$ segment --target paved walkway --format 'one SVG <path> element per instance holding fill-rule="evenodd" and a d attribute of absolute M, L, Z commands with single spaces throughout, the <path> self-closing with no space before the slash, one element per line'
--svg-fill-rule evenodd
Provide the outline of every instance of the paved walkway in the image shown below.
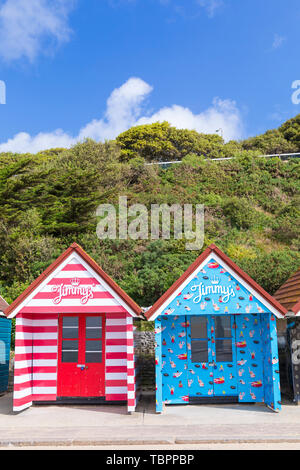
<path fill-rule="evenodd" d="M 34 406 L 18 414 L 12 413 L 12 395 L 0 398 L 0 446 L 17 445 L 61 446 L 65 445 L 120 446 L 136 445 L 151 446 L 159 445 L 170 446 L 176 445 L 186 446 L 211 444 L 264 443 L 274 444 L 279 443 L 300 444 L 300 408 L 290 403 L 284 405 L 281 413 L 275 414 L 263 405 L 225 405 L 171 406 L 161 415 L 155 414 L 153 397 L 145 397 L 139 404 L 136 412 L 132 415 L 127 415 L 126 406 Z"/>
<path fill-rule="evenodd" d="M 168 445 L 150 445 L 134 446 L 130 445 L 124 446 L 125 445 L 115 446 L 72 446 L 72 450 L 94 450 L 117 451 L 128 450 L 141 451 L 145 450 L 152 451 L 156 450 L 163 451 L 185 451 L 214 450 L 300 450 L 300 444 L 294 443 L 255 443 L 251 444 L 247 443 L 239 443 L 235 444 L 229 443 L 227 444 L 205 444 L 183 445 L 176 444 Z M 5 447 L 1 447 L 1 450 L 70 450 L 70 446 L 58 446 L 53 445 L 49 446 L 26 446 L 26 448 L 13 446 Z"/>

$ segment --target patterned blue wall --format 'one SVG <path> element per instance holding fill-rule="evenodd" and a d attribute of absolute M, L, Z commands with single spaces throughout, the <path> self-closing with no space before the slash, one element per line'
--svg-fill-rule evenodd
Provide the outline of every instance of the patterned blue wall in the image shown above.
<path fill-rule="evenodd" d="M 185 315 L 230 314 L 234 313 L 238 314 L 261 313 L 269 312 L 261 302 L 246 289 L 213 258 L 205 266 L 189 283 L 166 308 L 161 315 Z"/>
<path fill-rule="evenodd" d="M 236 327 L 237 364 L 238 370 L 238 389 L 240 402 L 264 402 L 264 396 L 263 348 L 262 327 L 261 315 L 235 315 Z"/>
<path fill-rule="evenodd" d="M 188 338 L 189 337 L 187 352 L 188 358 L 187 366 L 188 370 L 188 392 L 189 396 L 198 397 L 210 397 L 213 393 L 214 386 L 213 381 L 214 380 L 213 373 L 213 367 L 214 369 L 213 361 L 214 357 L 213 356 L 214 351 L 210 344 L 208 347 L 208 361 L 200 363 L 193 363 L 191 356 L 191 317 L 187 315 L 186 319 L 187 327 Z M 207 317 L 207 330 L 208 336 L 213 336 L 213 331 L 211 319 Z"/>
<path fill-rule="evenodd" d="M 265 386 L 264 401 L 269 407 L 275 411 L 279 411 L 281 408 L 281 400 L 280 383 L 279 366 L 278 349 L 277 334 L 276 319 L 274 315 L 271 314 L 262 316 L 263 330 L 263 339 L 264 361 L 264 368 Z"/>
<path fill-rule="evenodd" d="M 156 385 L 156 412 L 162 412 L 163 408 L 162 389 L 162 385 L 163 381 L 162 376 L 162 332 L 161 317 L 158 317 L 155 321 L 155 363 Z"/>
<path fill-rule="evenodd" d="M 280 391 L 277 340 L 276 319 L 258 299 L 246 289 L 213 258 L 204 267 L 163 311 L 161 316 L 155 320 L 156 344 L 156 381 L 157 395 L 156 406 L 157 412 L 161 412 L 164 404 L 189 403 L 189 396 L 216 396 L 236 394 L 240 402 L 264 402 L 274 410 L 280 410 Z M 226 365 L 215 364 L 211 352 L 207 364 L 192 364 L 190 360 L 190 315 L 205 315 L 209 318 L 218 315 L 233 315 L 232 326 L 235 330 L 232 370 L 226 369 Z M 218 382 L 218 373 L 225 380 Z M 220 387 L 220 393 L 215 391 Z M 212 333 L 211 339 L 215 341 Z M 231 383 L 231 390 L 228 388 Z"/>

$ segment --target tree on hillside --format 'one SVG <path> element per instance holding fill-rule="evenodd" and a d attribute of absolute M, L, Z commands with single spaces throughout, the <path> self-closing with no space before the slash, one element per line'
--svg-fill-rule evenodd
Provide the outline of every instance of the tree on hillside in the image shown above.
<path fill-rule="evenodd" d="M 300 114 L 293 118 L 287 121 L 277 129 L 269 130 L 263 134 L 258 136 L 252 137 L 241 142 L 243 149 L 248 150 L 257 150 L 265 154 L 274 154 L 287 153 L 300 152 Z"/>
<path fill-rule="evenodd" d="M 270 154 L 291 153 L 295 152 L 299 149 L 294 143 L 287 140 L 282 133 L 278 130 L 269 130 L 264 134 L 244 140 L 242 144 L 243 149 L 248 150 L 257 150 L 264 154 Z"/>
<path fill-rule="evenodd" d="M 21 158 L 16 162 L 12 162 L 0 168 L 0 198 L 1 212 L 0 216 L 3 221 L 10 218 L 14 219 L 17 213 L 20 209 L 18 202 L 20 188 L 29 188 L 34 178 L 30 173 L 26 172 L 31 163 L 30 158 Z"/>
<path fill-rule="evenodd" d="M 241 149 L 240 145 L 234 141 L 224 144 L 222 137 L 216 134 L 200 134 L 194 130 L 180 129 L 173 127 L 167 122 L 158 123 L 136 126 L 121 134 L 117 137 L 116 141 L 121 150 L 121 161 L 127 161 L 133 158 L 140 157 L 144 158 L 147 162 L 162 162 L 180 160 L 189 154 L 193 154 L 207 158 L 217 158 L 230 156 Z"/>
<path fill-rule="evenodd" d="M 283 135 L 286 140 L 291 143 L 295 146 L 297 152 L 300 152 L 300 114 L 297 115 L 297 116 L 285 122 L 279 129 L 279 130 Z"/>

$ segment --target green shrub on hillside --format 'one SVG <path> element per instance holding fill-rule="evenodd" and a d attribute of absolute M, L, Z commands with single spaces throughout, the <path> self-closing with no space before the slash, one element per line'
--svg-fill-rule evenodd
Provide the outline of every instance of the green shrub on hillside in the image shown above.
<path fill-rule="evenodd" d="M 136 127 L 120 135 L 115 142 L 97 143 L 91 140 L 78 144 L 69 150 L 55 149 L 33 155 L 0 154 L 0 293 L 10 301 L 18 295 L 64 250 L 75 240 L 141 305 L 149 307 L 176 280 L 209 243 L 214 242 L 268 291 L 272 294 L 300 265 L 299 235 L 300 161 L 295 159 L 284 162 L 277 158 L 258 158 L 259 154 L 275 143 L 282 152 L 286 141 L 298 149 L 299 121 L 298 117 L 283 125 L 279 130 L 252 140 L 251 144 L 234 142 L 224 143 L 219 135 L 210 136 L 173 128 L 167 123 Z M 149 211 L 152 204 L 205 204 L 205 245 L 201 251 L 185 251 L 185 240 L 98 240 L 96 233 L 97 220 L 94 209 L 101 203 L 118 204 L 119 195 L 127 195 L 129 206 L 134 203 L 145 204 Z M 144 165 L 145 161 L 183 160 L 179 163 L 162 170 L 154 165 Z M 234 155 L 232 160 L 214 162 L 210 159 Z"/>

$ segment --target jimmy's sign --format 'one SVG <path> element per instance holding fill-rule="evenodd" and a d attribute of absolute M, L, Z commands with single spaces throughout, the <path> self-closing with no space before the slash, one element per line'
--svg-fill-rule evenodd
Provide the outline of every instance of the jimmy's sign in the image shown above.
<path fill-rule="evenodd" d="M 53 303 L 57 305 L 60 304 L 63 298 L 70 297 L 80 298 L 80 303 L 84 305 L 91 299 L 94 297 L 95 285 L 81 285 L 81 281 L 77 278 L 73 278 L 69 285 L 62 283 L 58 285 L 53 285 L 51 291 L 57 293 L 57 297 L 53 298 Z"/>
<path fill-rule="evenodd" d="M 164 315 L 201 315 L 212 314 L 225 315 L 229 313 L 243 314 L 258 313 L 264 313 L 265 310 L 263 305 L 259 299 L 243 285 L 243 284 L 226 265 L 222 265 L 215 259 L 211 259 L 192 276 L 187 284 L 174 298 L 166 309 L 161 313 Z"/>
<path fill-rule="evenodd" d="M 202 282 L 191 287 L 191 291 L 194 292 L 196 291 L 198 295 L 192 299 L 195 304 L 199 303 L 203 300 L 209 295 L 213 295 L 215 294 L 220 297 L 218 300 L 223 303 L 227 303 L 230 299 L 236 296 L 235 290 L 232 285 L 224 285 L 220 284 L 220 279 L 215 277 L 211 280 L 211 284 L 206 285 Z"/>

